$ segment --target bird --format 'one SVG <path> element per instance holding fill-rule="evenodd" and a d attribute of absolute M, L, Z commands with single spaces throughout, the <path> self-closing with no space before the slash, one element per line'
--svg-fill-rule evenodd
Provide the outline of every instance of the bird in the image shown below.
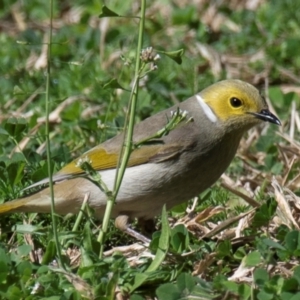
<path fill-rule="evenodd" d="M 235 156 L 241 139 L 244 133 L 251 128 L 261 123 L 266 122 L 281 125 L 280 121 L 275 115 L 271 113 L 264 98 L 254 86 L 246 82 L 236 79 L 228 79 L 214 83 L 188 99 L 148 118 L 135 125 L 133 135 L 133 143 L 137 143 L 150 137 L 163 128 L 178 109 L 188 114 L 189 122 L 182 122 L 172 130 L 163 136 L 155 138 L 147 143 L 143 143 L 131 153 L 121 186 L 112 211 L 112 218 L 121 220 L 125 215 L 126 227 L 129 220 L 136 218 L 142 222 L 149 220 L 160 214 L 163 206 L 169 209 L 178 204 L 188 201 L 213 185 L 225 171 Z M 100 175 L 107 188 L 112 190 L 120 151 L 125 133 L 121 133 L 93 148 L 65 166 L 53 176 L 54 190 L 55 212 L 62 215 L 71 213 L 75 214 L 80 211 L 84 198 L 87 197 L 89 206 L 93 209 L 96 217 L 101 219 L 104 215 L 107 199 L 106 194 L 90 180 L 83 176 L 84 172 L 77 164 L 80 159 L 88 158 L 92 166 Z M 0 214 L 22 212 L 50 213 L 51 209 L 50 188 L 46 185 L 48 178 L 32 185 L 40 187 L 38 191 L 22 198 L 5 202 L 0 205 Z"/>

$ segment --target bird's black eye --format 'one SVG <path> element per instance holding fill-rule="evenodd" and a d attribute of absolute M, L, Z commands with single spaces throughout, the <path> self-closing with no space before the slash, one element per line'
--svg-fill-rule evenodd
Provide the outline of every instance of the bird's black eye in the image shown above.
<path fill-rule="evenodd" d="M 232 107 L 237 108 L 241 106 L 242 106 L 242 101 L 239 99 L 235 97 L 233 97 L 230 99 L 230 103 Z"/>

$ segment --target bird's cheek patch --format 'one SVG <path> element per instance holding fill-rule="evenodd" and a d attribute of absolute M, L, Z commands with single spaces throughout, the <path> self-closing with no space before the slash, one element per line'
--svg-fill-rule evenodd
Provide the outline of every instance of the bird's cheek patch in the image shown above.
<path fill-rule="evenodd" d="M 196 98 L 203 111 L 206 116 L 212 123 L 216 123 L 217 121 L 217 117 L 210 107 L 205 102 L 201 96 L 200 95 L 196 95 Z"/>

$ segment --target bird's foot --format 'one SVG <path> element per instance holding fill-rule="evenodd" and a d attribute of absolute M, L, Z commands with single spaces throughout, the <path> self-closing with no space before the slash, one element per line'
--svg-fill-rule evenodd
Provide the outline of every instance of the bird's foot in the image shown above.
<path fill-rule="evenodd" d="M 115 224 L 116 228 L 117 228 L 131 236 L 145 243 L 149 244 L 151 240 L 142 234 L 129 227 L 129 217 L 126 215 L 119 215 L 115 220 Z"/>

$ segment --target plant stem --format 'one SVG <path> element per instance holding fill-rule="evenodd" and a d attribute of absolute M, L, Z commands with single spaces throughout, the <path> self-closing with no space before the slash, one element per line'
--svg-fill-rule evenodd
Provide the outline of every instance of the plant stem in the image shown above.
<path fill-rule="evenodd" d="M 46 96 L 45 100 L 46 120 L 46 140 L 47 160 L 49 184 L 51 199 L 51 209 L 52 227 L 54 239 L 55 241 L 58 258 L 58 262 L 61 267 L 65 269 L 62 259 L 61 252 L 60 243 L 59 243 L 56 219 L 55 210 L 54 191 L 53 187 L 52 172 L 51 153 L 50 146 L 50 137 L 49 139 L 50 131 L 49 125 L 50 103 L 50 91 L 51 59 L 52 37 L 53 15 L 53 0 L 50 0 L 50 25 L 49 29 L 48 52 L 47 58 L 46 81 Z"/>
<path fill-rule="evenodd" d="M 119 191 L 126 168 L 129 158 L 133 148 L 133 143 L 132 139 L 135 120 L 135 115 L 138 96 L 139 81 L 140 77 L 141 69 L 141 64 L 140 55 L 142 47 L 143 40 L 143 36 L 145 21 L 146 0 L 141 0 L 141 8 L 139 28 L 137 49 L 136 50 L 136 63 L 135 68 L 134 83 L 132 89 L 130 97 L 130 104 L 129 108 L 128 115 L 125 126 L 126 130 L 124 136 L 124 140 L 120 155 L 121 160 L 119 162 L 116 171 L 114 186 L 112 196 L 108 198 L 106 209 L 103 220 L 102 225 L 102 229 L 100 232 L 98 239 L 101 245 L 99 254 L 100 258 L 103 256 L 105 236 L 107 232 L 111 213 Z"/>

